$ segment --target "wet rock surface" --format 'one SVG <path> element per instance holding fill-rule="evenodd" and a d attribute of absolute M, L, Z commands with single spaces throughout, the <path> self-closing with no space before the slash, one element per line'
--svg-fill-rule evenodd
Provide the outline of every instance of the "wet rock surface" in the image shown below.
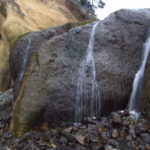
<path fill-rule="evenodd" d="M 0 104 L 0 111 L 1 115 L 0 120 L 0 148 L 3 150 L 150 150 L 150 125 L 148 121 L 142 116 L 136 120 L 132 119 L 127 113 L 114 112 L 107 117 L 103 117 L 99 120 L 92 118 L 84 118 L 84 121 L 79 126 L 75 125 L 67 125 L 64 123 L 60 124 L 60 126 L 55 128 L 46 128 L 32 130 L 23 136 L 19 138 L 13 137 L 9 130 L 9 126 L 12 109 L 13 94 L 10 90 L 0 96 L 3 100 L 3 104 Z M 114 113 L 119 119 L 119 126 L 115 124 L 116 118 L 114 120 Z M 7 114 L 7 117 L 4 115 Z M 5 108 L 4 106 L 5 103 Z"/>
<path fill-rule="evenodd" d="M 71 122 L 74 118 L 74 109 L 76 98 L 77 81 L 79 72 L 79 67 L 85 56 L 92 28 L 94 23 L 74 28 L 67 28 L 57 27 L 43 31 L 30 33 L 18 42 L 12 51 L 12 54 L 10 58 L 11 69 L 14 81 L 14 91 L 16 99 L 14 109 L 14 113 L 11 125 L 14 134 L 21 135 L 31 128 L 33 123 L 39 120 L 48 122 L 52 126 L 59 125 L 61 121 L 66 121 Z M 107 18 L 99 23 L 96 29 L 94 51 L 97 82 L 100 89 L 101 101 L 101 114 L 105 115 L 117 110 L 122 109 L 127 105 L 132 86 L 133 79 L 139 67 L 144 43 L 147 37 L 147 32 L 150 24 L 149 9 L 145 10 L 120 10 L 112 14 Z M 115 115 L 113 125 L 119 126 L 121 120 Z M 24 66 L 24 60 L 28 60 L 27 61 Z M 28 55 L 25 54 L 29 51 Z M 24 74 L 22 76 L 22 70 Z"/>

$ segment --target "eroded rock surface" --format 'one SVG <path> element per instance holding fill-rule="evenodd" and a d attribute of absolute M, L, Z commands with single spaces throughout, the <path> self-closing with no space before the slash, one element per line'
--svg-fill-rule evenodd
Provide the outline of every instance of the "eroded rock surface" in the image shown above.
<path fill-rule="evenodd" d="M 86 48 L 87 48 L 93 23 L 87 25 L 65 30 L 60 27 L 49 29 L 45 31 L 32 33 L 27 35 L 19 41 L 14 49 L 13 49 L 11 57 L 11 68 L 14 81 L 14 91 L 16 100 L 14 108 L 14 112 L 11 124 L 11 129 L 15 135 L 20 135 L 30 129 L 34 124 L 47 122 L 51 125 L 58 124 L 63 121 L 72 122 L 74 117 L 74 105 L 76 92 L 79 67 L 86 54 Z M 147 36 L 147 32 L 150 24 L 149 10 L 138 10 L 134 11 L 130 10 L 121 10 L 112 14 L 103 21 L 100 22 L 96 30 L 94 52 L 96 70 L 96 74 L 101 96 L 101 114 L 105 115 L 113 111 L 113 110 L 122 109 L 127 105 L 131 90 L 134 76 L 139 67 L 143 48 L 143 44 L 146 40 Z M 24 60 L 27 59 L 24 68 Z"/>

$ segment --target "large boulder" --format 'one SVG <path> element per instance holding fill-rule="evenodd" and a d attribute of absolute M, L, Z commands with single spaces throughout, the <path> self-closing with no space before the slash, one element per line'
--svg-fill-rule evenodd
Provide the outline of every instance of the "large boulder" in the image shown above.
<path fill-rule="evenodd" d="M 71 28 L 71 25 L 57 27 L 43 31 L 30 33 L 18 42 L 12 51 L 10 59 L 11 69 L 14 82 L 14 91 L 16 102 L 15 100 L 13 116 L 11 123 L 11 129 L 14 135 L 20 136 L 36 124 L 40 124 L 46 121 L 50 125 L 54 125 L 58 124 L 62 121 L 72 122 L 73 121 L 77 82 L 79 67 L 85 56 L 93 23 L 82 26 L 79 26 L 75 28 Z M 122 109 L 126 107 L 131 91 L 134 76 L 139 67 L 143 48 L 143 44 L 147 37 L 147 33 L 150 23 L 149 10 L 121 10 L 112 14 L 107 18 L 99 23 L 96 29 L 94 51 L 96 70 L 96 76 L 100 91 L 101 99 L 101 114 L 106 115 L 112 111 Z"/>
<path fill-rule="evenodd" d="M 11 80 L 9 66 L 9 58 L 10 48 L 13 46 L 20 35 L 22 36 L 27 33 L 29 32 L 46 29 L 52 27 L 59 25 L 62 25 L 69 22 L 73 22 L 85 20 L 87 17 L 85 16 L 86 12 L 82 11 L 82 9 L 70 0 L 14 0 L 1 0 L 0 3 L 0 91 L 4 91 L 8 89 L 10 86 Z"/>

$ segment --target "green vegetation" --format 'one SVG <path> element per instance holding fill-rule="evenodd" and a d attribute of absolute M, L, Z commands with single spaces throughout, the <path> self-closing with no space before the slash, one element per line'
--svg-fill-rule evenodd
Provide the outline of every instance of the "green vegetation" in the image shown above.
<path fill-rule="evenodd" d="M 91 16 L 95 16 L 95 9 L 98 8 L 104 8 L 105 4 L 102 0 L 74 0 L 76 1 L 83 7 L 87 10 L 88 10 L 89 15 Z"/>
<path fill-rule="evenodd" d="M 16 36 L 16 37 L 11 40 L 11 46 L 13 47 L 19 40 L 31 32 L 27 32 L 22 34 Z"/>
<path fill-rule="evenodd" d="M 80 22 L 74 25 L 76 26 L 73 27 L 83 26 L 87 24 L 89 24 L 95 21 L 97 21 L 97 18 L 94 18 L 94 19 L 82 22 Z"/>

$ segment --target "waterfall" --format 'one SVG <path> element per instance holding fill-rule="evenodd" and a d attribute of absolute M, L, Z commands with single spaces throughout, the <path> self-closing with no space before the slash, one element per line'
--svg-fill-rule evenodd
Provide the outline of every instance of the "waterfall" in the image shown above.
<path fill-rule="evenodd" d="M 141 81 L 143 78 L 145 70 L 146 63 L 150 52 L 150 37 L 149 37 L 144 45 L 142 59 L 139 70 L 137 72 L 134 79 L 132 87 L 132 91 L 130 97 L 128 109 L 130 113 L 135 114 L 136 114 L 136 97 L 137 99 L 136 95 L 137 97 L 138 88 L 141 82 Z"/>
<path fill-rule="evenodd" d="M 22 68 L 20 73 L 19 74 L 18 81 L 19 85 L 18 83 L 19 86 L 20 82 L 21 81 L 23 76 L 25 72 L 26 66 L 28 60 L 30 47 L 31 43 L 31 38 L 28 38 L 28 43 L 25 49 L 25 52 L 23 60 Z"/>
<path fill-rule="evenodd" d="M 84 116 L 85 117 L 99 117 L 100 115 L 100 94 L 98 85 L 96 79 L 95 60 L 94 61 L 93 51 L 95 36 L 95 31 L 98 24 L 98 22 L 96 22 L 93 27 L 91 32 L 90 37 L 89 43 L 87 48 L 85 57 L 80 66 L 79 70 L 79 74 L 77 82 L 76 100 L 75 107 L 75 123 L 80 123 Z"/>

